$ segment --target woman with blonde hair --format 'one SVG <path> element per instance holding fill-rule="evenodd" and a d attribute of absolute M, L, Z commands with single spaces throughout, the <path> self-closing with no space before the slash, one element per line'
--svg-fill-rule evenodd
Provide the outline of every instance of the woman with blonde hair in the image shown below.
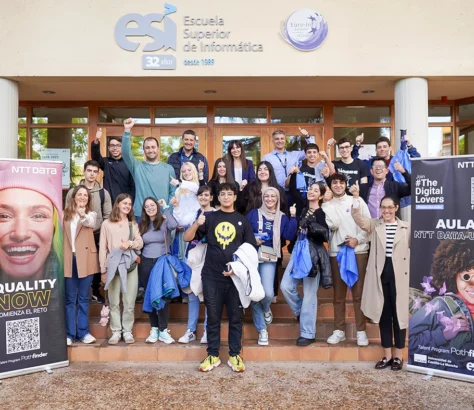
<path fill-rule="evenodd" d="M 117 197 L 108 220 L 104 221 L 101 228 L 99 257 L 102 276 L 102 280 L 108 293 L 110 305 L 110 321 L 112 336 L 109 340 L 108 344 L 116 344 L 121 340 L 122 332 L 125 343 L 135 343 L 132 333 L 134 318 L 135 301 L 138 288 L 138 276 L 136 263 L 138 257 L 136 252 L 144 246 L 132 209 L 132 199 L 130 195 L 122 193 Z M 122 293 L 123 311 L 122 320 L 120 316 L 120 293 Z"/>
<path fill-rule="evenodd" d="M 64 211 L 64 266 L 65 288 L 66 322 L 67 344 L 71 345 L 73 341 L 80 341 L 87 344 L 97 341 L 89 332 L 89 293 L 94 273 L 99 271 L 98 252 L 95 244 L 93 230 L 98 216 L 91 208 L 91 193 L 83 184 L 73 188 L 71 198 Z M 76 303 L 77 305 L 77 316 L 76 313 Z"/>

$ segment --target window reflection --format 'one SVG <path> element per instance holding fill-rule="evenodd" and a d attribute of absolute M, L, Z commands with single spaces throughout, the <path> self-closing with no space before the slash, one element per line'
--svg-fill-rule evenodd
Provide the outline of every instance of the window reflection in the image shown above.
<path fill-rule="evenodd" d="M 429 127 L 429 131 L 428 150 L 428 157 L 432 157 L 447 156 L 452 155 L 452 127 Z"/>

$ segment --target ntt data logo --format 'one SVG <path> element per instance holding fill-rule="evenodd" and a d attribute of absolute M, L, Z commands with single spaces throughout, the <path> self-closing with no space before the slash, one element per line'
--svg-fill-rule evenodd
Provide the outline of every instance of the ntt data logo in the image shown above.
<path fill-rule="evenodd" d="M 297 49 L 303 51 L 312 51 L 318 48 L 324 41 L 328 33 L 328 25 L 326 19 L 319 13 L 311 9 L 301 9 L 291 14 L 286 21 L 282 23 L 281 29 L 280 33 L 284 40 Z"/>

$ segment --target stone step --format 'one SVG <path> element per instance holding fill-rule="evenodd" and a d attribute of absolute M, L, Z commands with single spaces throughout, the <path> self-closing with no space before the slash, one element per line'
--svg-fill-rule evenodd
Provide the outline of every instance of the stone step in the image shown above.
<path fill-rule="evenodd" d="M 292 319 L 283 319 L 275 318 L 272 324 L 267 327 L 270 340 L 287 339 L 291 339 L 295 341 L 300 335 L 299 324 Z M 334 330 L 333 318 L 323 318 L 317 320 L 316 331 L 316 340 L 325 342 Z M 99 318 L 91 318 L 89 327 L 91 334 L 98 339 L 105 339 L 111 336 L 111 331 L 109 327 L 106 328 L 99 325 Z M 134 336 L 138 339 L 145 339 L 149 336 L 150 328 L 148 318 L 140 318 L 135 321 L 133 332 Z M 179 320 L 171 320 L 168 327 L 173 338 L 177 341 L 187 331 L 187 321 L 183 319 Z M 251 319 L 245 318 L 243 329 L 243 340 L 249 340 L 258 339 L 258 333 Z M 346 319 L 346 336 L 347 340 L 352 341 L 356 340 L 356 326 L 353 318 Z M 368 322 L 366 330 L 370 342 L 379 342 L 379 326 Z M 228 339 L 228 322 L 224 320 L 221 326 L 221 340 L 225 343 Z M 197 333 L 198 339 L 202 336 L 204 329 L 203 322 L 198 324 Z"/>
<path fill-rule="evenodd" d="M 150 344 L 145 343 L 143 339 L 138 339 L 135 344 L 127 345 L 122 342 L 113 346 L 107 344 L 106 340 L 102 339 L 91 345 L 86 345 L 79 343 L 75 343 L 67 349 L 70 362 L 108 362 L 123 361 L 146 362 L 156 361 L 165 362 L 177 362 L 188 361 L 199 362 L 207 356 L 206 347 L 197 341 L 186 345 L 176 344 L 166 345 L 162 343 Z M 268 346 L 258 346 L 255 340 L 244 340 L 241 355 L 246 362 L 265 361 L 370 361 L 375 362 L 381 359 L 383 355 L 383 348 L 377 344 L 373 344 L 366 347 L 359 347 L 353 342 L 345 342 L 334 346 L 321 342 L 317 342 L 306 347 L 299 347 L 295 345 L 295 340 L 281 339 L 283 340 L 271 340 Z M 224 366 L 228 358 L 228 346 L 223 342 L 220 351 L 220 357 Z M 407 349 L 405 349 L 403 355 L 404 360 L 407 361 Z"/>

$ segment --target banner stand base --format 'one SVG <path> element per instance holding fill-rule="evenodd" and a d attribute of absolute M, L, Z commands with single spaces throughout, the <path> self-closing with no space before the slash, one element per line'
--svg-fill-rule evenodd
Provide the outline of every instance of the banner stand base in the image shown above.
<path fill-rule="evenodd" d="M 465 375 L 463 374 L 434 369 L 417 366 L 408 364 L 406 370 L 418 373 L 433 376 L 437 376 L 451 379 L 456 380 L 474 383 L 474 376 Z"/>
<path fill-rule="evenodd" d="M 18 376 L 29 374 L 37 372 L 45 371 L 49 374 L 53 374 L 52 369 L 55 369 L 69 366 L 69 360 L 45 365 L 28 368 L 21 369 L 13 371 L 8 372 L 0 373 L 0 379 L 3 379 Z"/>

